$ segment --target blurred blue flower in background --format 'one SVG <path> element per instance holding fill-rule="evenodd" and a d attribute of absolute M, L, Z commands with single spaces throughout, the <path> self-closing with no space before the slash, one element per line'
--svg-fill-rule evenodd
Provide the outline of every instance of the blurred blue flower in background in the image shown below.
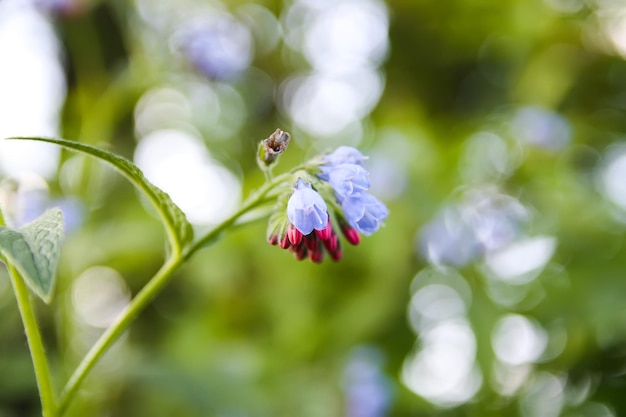
<path fill-rule="evenodd" d="M 425 225 L 421 230 L 418 238 L 419 242 L 419 250 L 423 256 L 435 265 L 448 264 L 446 265 L 462 266 L 468 263 L 477 257 L 480 252 L 480 246 L 471 227 L 463 220 L 458 208 L 459 207 L 449 206 L 444 208 L 437 214 L 435 218 Z"/>
<path fill-rule="evenodd" d="M 64 16 L 69 16 L 73 15 L 81 10 L 87 2 L 80 0 L 32 0 L 33 4 L 39 9 L 45 12 L 53 15 Z"/>
<path fill-rule="evenodd" d="M 369 173 L 362 166 L 349 163 L 345 163 L 329 167 L 327 166 L 321 166 L 322 172 L 318 177 L 328 182 L 333 188 L 337 196 L 341 200 L 355 194 L 364 192 L 368 190 L 370 185 L 369 180 Z"/>
<path fill-rule="evenodd" d="M 233 80 L 242 74 L 248 67 L 251 61 L 253 48 L 252 39 L 249 29 L 228 15 L 217 18 L 206 20 L 200 20 L 192 22 L 180 33 L 179 43 L 181 49 L 189 61 L 201 72 L 210 78 L 218 80 Z"/>
<path fill-rule="evenodd" d="M 519 141 L 545 148 L 555 150 L 563 148 L 570 142 L 571 130 L 570 126 L 566 119 L 557 113 L 549 110 L 538 107 L 529 106 L 520 108 L 515 114 L 511 123 L 512 133 Z"/>
<path fill-rule="evenodd" d="M 372 347 L 358 347 L 352 353 L 346 366 L 344 371 L 346 399 L 346 416 L 351 417 L 381 417 L 385 416 L 390 403 L 390 385 L 382 370 L 383 360 L 381 353 L 376 349 Z"/>
<path fill-rule="evenodd" d="M 484 190 L 476 189 L 465 193 L 461 202 L 455 205 L 446 207 L 439 212 L 432 221 L 424 226 L 418 237 L 420 253 L 432 263 L 437 265 L 444 264 L 462 266 L 484 255 L 506 247 L 521 236 L 523 227 L 529 218 L 528 210 L 515 198 L 502 194 L 490 189 Z"/>
<path fill-rule="evenodd" d="M 53 198 L 50 194 L 49 186 L 45 179 L 35 174 L 24 174 L 17 178 L 6 178 L 0 182 L 0 205 L 8 225 L 14 228 L 19 228 L 35 220 L 50 208 L 57 207 L 64 213 L 64 233 L 68 234 L 79 229 L 85 218 L 85 207 L 83 201 L 76 197 L 70 196 L 59 198 Z"/>

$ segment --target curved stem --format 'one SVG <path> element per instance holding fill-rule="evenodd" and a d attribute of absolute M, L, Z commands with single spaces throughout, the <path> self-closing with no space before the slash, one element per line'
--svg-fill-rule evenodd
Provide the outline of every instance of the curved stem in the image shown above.
<path fill-rule="evenodd" d="M 24 281 L 16 269 L 8 263 L 7 265 L 9 274 L 16 297 L 18 306 L 22 319 L 30 351 L 34 369 L 42 407 L 42 415 L 45 417 L 51 417 L 55 416 L 55 401 L 47 358 L 31 301 L 29 291 Z"/>
<path fill-rule="evenodd" d="M 181 255 L 175 252 L 135 297 L 116 321 L 107 329 L 90 350 L 78 366 L 68 381 L 59 398 L 58 417 L 64 413 L 83 381 L 104 354 L 123 333 L 137 316 L 171 280 L 176 269 L 194 254 L 199 249 L 216 241 L 225 230 L 236 223 L 242 216 L 257 207 L 269 201 L 268 195 L 274 186 L 286 178 L 288 174 L 283 174 L 266 183 L 242 205 L 238 211 L 209 232 L 190 247 Z"/>
<path fill-rule="evenodd" d="M 211 244 L 218 239 L 223 232 L 231 226 L 235 224 L 239 218 L 253 209 L 267 201 L 262 198 L 258 198 L 242 206 L 237 212 L 217 226 L 196 242 L 186 251 L 184 252 L 183 257 L 185 260 L 189 259 L 192 255 L 200 249 Z"/>
<path fill-rule="evenodd" d="M 105 331 L 83 359 L 68 381 L 61 394 L 59 399 L 58 416 L 63 414 L 80 385 L 91 370 L 104 354 L 123 333 L 137 316 L 156 296 L 171 279 L 175 270 L 179 267 L 182 262 L 182 258 L 178 257 L 174 257 L 169 259 L 135 297 L 114 323 Z"/>
<path fill-rule="evenodd" d="M 286 173 L 273 178 L 271 181 L 267 181 L 259 190 L 247 199 L 239 210 L 230 217 L 224 221 L 201 238 L 185 251 L 183 255 L 184 259 L 188 259 L 196 252 L 203 247 L 208 245 L 219 237 L 221 233 L 236 222 L 243 215 L 253 209 L 269 201 L 268 194 L 274 187 L 290 175 L 290 173 Z"/>

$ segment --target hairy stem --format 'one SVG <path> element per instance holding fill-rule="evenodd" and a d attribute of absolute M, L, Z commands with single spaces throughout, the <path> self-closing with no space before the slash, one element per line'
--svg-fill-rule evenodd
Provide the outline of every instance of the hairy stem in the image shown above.
<path fill-rule="evenodd" d="M 56 416 L 55 409 L 55 401 L 47 358 L 31 301 L 29 291 L 24 281 L 18 272 L 14 267 L 7 263 L 8 271 L 16 297 L 18 306 L 22 319 L 33 364 L 42 407 L 42 415 L 45 417 L 52 417 Z"/>

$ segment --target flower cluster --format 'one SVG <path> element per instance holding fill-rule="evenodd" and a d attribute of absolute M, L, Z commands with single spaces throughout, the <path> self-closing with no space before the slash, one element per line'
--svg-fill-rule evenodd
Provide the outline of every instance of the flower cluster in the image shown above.
<path fill-rule="evenodd" d="M 346 220 L 351 227 L 366 235 L 370 235 L 377 231 L 388 215 L 388 210 L 384 204 L 367 192 L 369 188 L 369 173 L 363 166 L 363 162 L 366 158 L 357 150 L 351 147 L 343 146 L 324 158 L 324 164 L 320 166 L 322 172 L 317 176 L 330 184 L 334 191 L 336 200 L 340 205 Z"/>
<path fill-rule="evenodd" d="M 342 256 L 341 246 L 332 221 L 337 225 L 348 242 L 356 246 L 360 241 L 360 234 L 370 235 L 378 230 L 388 215 L 386 206 L 369 193 L 369 174 L 362 164 L 366 158 L 355 148 L 342 146 L 330 154 L 314 159 L 302 170 L 295 172 L 292 178 L 294 186 L 278 201 L 274 215 L 270 219 L 268 238 L 270 243 L 292 251 L 297 259 L 309 258 L 312 262 L 321 262 L 326 251 L 333 260 L 339 260 Z"/>

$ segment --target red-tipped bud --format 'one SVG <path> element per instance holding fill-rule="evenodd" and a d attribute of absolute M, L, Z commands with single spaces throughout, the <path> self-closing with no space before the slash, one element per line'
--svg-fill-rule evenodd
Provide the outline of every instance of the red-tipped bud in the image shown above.
<path fill-rule="evenodd" d="M 307 255 L 307 249 L 304 243 L 301 241 L 299 245 L 297 245 L 291 246 L 290 250 L 294 253 L 295 258 L 298 260 L 303 260 Z"/>
<path fill-rule="evenodd" d="M 304 236 L 304 243 L 309 251 L 313 251 L 317 250 L 318 246 L 318 241 L 317 237 L 315 233 L 311 233 L 311 234 Z"/>
<path fill-rule="evenodd" d="M 335 261 L 339 261 L 342 257 L 342 252 L 340 247 L 338 247 L 334 250 L 329 252 L 330 257 Z"/>
<path fill-rule="evenodd" d="M 358 245 L 360 241 L 360 236 L 357 230 L 353 228 L 348 225 L 342 225 L 341 229 L 346 240 L 353 245 Z"/>
<path fill-rule="evenodd" d="M 295 246 L 300 244 L 303 238 L 303 234 L 294 226 L 290 223 L 287 230 L 287 235 L 291 244 Z"/>
<path fill-rule="evenodd" d="M 279 246 L 283 249 L 287 249 L 290 247 L 290 243 L 287 234 L 285 234 L 279 242 Z"/>
<path fill-rule="evenodd" d="M 330 220 L 331 219 L 329 219 L 325 228 L 321 230 L 315 230 L 315 232 L 319 238 L 323 241 L 328 240 L 331 236 L 333 232 L 332 226 Z"/>
<path fill-rule="evenodd" d="M 272 245 L 278 245 L 279 241 L 278 235 L 274 234 L 270 236 L 269 235 L 268 242 Z"/>
<path fill-rule="evenodd" d="M 326 249 L 330 252 L 331 252 L 337 249 L 339 244 L 338 237 L 334 232 L 330 236 L 327 240 L 323 240 L 323 244 Z"/>
<path fill-rule="evenodd" d="M 320 244 L 315 250 L 310 250 L 309 253 L 309 257 L 311 261 L 315 263 L 319 263 L 323 261 L 324 253 L 323 249 Z"/>

